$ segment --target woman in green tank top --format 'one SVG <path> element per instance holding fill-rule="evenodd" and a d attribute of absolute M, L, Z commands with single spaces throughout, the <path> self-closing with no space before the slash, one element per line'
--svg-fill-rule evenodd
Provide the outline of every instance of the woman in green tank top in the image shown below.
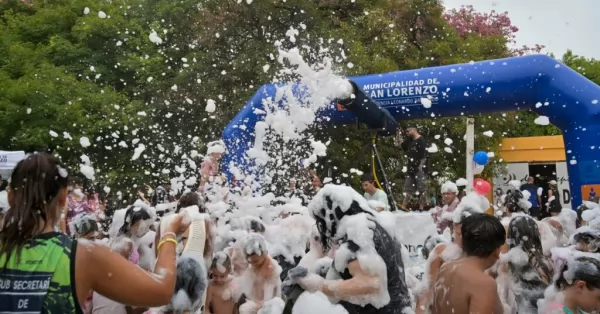
<path fill-rule="evenodd" d="M 69 180 L 67 171 L 56 158 L 43 154 L 32 154 L 17 164 L 12 174 L 8 191 L 10 210 L 6 213 L 4 227 L 0 235 L 0 313 L 21 313 L 26 312 L 67 314 L 83 312 L 81 306 L 92 291 L 122 304 L 140 307 L 154 307 L 168 304 L 175 288 L 175 261 L 176 235 L 188 228 L 180 216 L 174 219 L 162 239 L 154 273 L 145 272 L 105 246 L 83 239 L 75 240 L 62 233 L 55 232 L 54 227 L 60 222 L 62 209 L 66 206 Z"/>

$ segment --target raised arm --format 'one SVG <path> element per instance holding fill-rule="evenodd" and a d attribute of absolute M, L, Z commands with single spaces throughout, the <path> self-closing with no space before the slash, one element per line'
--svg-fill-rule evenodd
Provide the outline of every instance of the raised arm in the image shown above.
<path fill-rule="evenodd" d="M 153 307 L 165 305 L 170 302 L 175 286 L 176 272 L 175 256 L 176 240 L 166 232 L 159 250 L 158 259 L 153 274 L 144 271 L 104 245 L 99 245 L 85 241 L 78 244 L 75 256 L 75 280 L 78 299 L 81 305 L 91 290 L 119 303 L 139 307 Z M 178 215 L 173 221 L 167 232 L 180 233 L 183 227 L 182 216 Z"/>
<path fill-rule="evenodd" d="M 159 226 L 156 231 L 154 243 L 155 256 L 158 256 L 159 251 L 158 250 L 158 245 L 160 241 L 161 237 L 160 223 Z"/>

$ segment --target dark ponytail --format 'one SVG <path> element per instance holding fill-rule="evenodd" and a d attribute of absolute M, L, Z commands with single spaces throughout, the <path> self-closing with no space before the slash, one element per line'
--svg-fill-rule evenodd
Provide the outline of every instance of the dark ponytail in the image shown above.
<path fill-rule="evenodd" d="M 39 232 L 44 229 L 50 224 L 55 224 L 59 222 L 62 210 L 58 197 L 60 192 L 67 189 L 69 180 L 67 172 L 56 157 L 45 154 L 33 154 L 18 163 L 12 174 L 9 186 L 10 190 L 10 209 L 5 216 L 3 229 L 0 233 L 0 256 L 5 256 L 5 262 L 2 269 L 4 270 L 10 259 L 14 256 L 19 260 L 22 248 Z"/>

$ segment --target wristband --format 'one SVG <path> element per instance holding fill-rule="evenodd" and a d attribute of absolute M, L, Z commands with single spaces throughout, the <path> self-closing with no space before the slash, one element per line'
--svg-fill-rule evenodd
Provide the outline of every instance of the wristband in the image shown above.
<path fill-rule="evenodd" d="M 161 237 L 161 242 L 164 238 L 165 239 L 166 236 L 171 235 L 175 240 L 177 237 L 177 235 L 173 232 L 165 232 Z"/>
<path fill-rule="evenodd" d="M 163 240 L 159 243 L 157 247 L 157 251 L 161 251 L 160 250 L 163 245 L 164 244 L 170 242 L 174 244 L 176 247 L 178 243 L 175 239 L 168 238 L 168 239 Z"/>

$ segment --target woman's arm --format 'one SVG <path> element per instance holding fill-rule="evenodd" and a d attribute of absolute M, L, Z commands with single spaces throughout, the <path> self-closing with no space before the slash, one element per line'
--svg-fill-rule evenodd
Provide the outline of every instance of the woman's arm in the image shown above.
<path fill-rule="evenodd" d="M 347 280 L 326 281 L 322 286 L 321 290 L 325 295 L 343 300 L 349 297 L 372 294 L 376 293 L 380 290 L 381 280 L 379 277 L 368 275 L 362 269 L 358 260 L 353 260 L 348 265 L 348 269 L 352 277 L 351 279 Z"/>
<path fill-rule="evenodd" d="M 175 251 L 176 246 L 172 241 L 164 242 L 160 249 L 157 262 L 153 274 L 148 273 L 105 246 L 83 241 L 78 244 L 75 256 L 75 278 L 78 300 L 82 303 L 89 292 L 94 291 L 112 300 L 122 304 L 140 307 L 152 307 L 166 305 L 171 299 L 175 286 L 176 273 L 175 275 Z"/>
<path fill-rule="evenodd" d="M 154 243 L 155 256 L 159 257 L 158 256 L 158 252 L 159 253 L 158 249 L 158 245 L 160 241 L 161 237 L 161 226 L 160 223 L 156 231 Z"/>

